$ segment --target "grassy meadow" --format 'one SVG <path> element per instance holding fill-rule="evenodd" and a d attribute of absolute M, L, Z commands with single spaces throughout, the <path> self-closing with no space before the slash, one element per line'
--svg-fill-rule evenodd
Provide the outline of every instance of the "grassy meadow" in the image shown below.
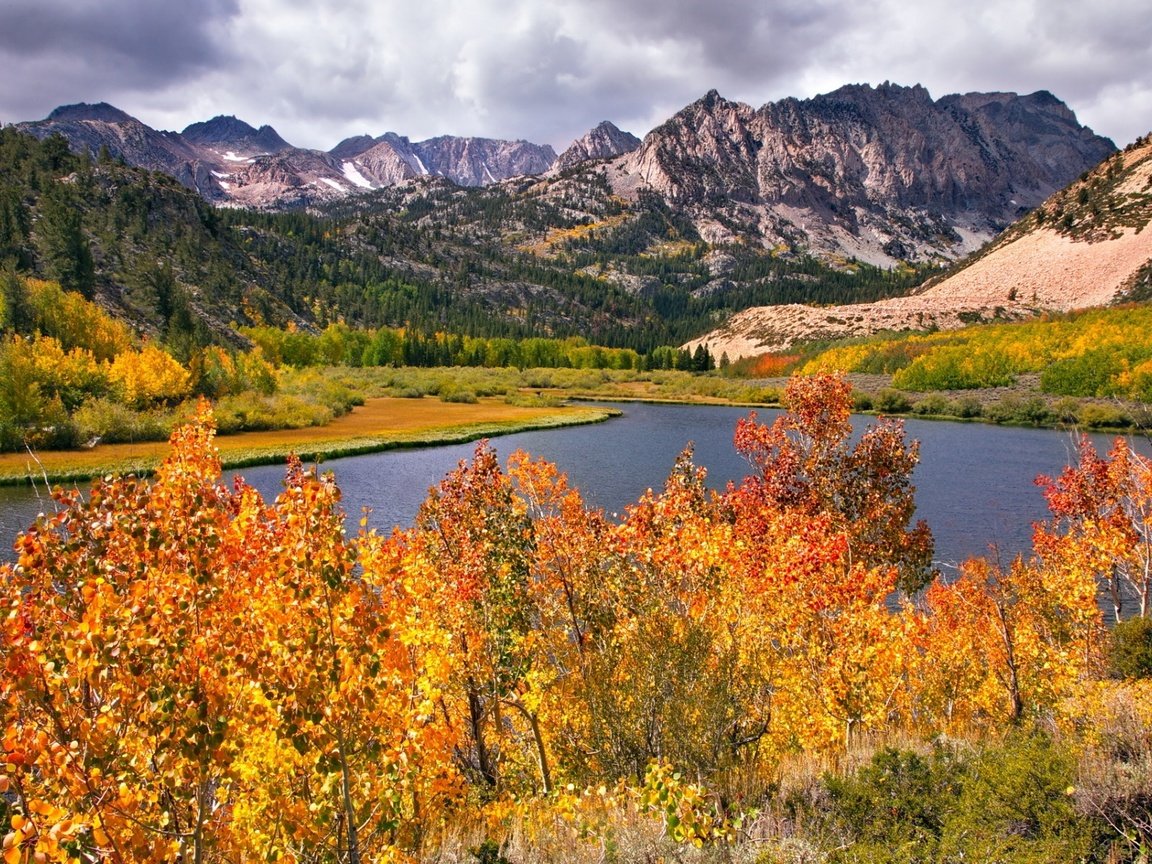
<path fill-rule="evenodd" d="M 552 405 L 530 406 L 512 404 L 490 396 L 470 403 L 393 397 L 376 397 L 324 426 L 246 432 L 218 436 L 217 441 L 224 467 L 237 467 L 281 461 L 292 452 L 309 459 L 329 458 L 398 447 L 453 443 L 519 431 L 602 421 L 612 414 L 604 409 Z M 169 453 L 167 441 L 144 441 L 98 445 L 90 449 L 0 454 L 0 483 L 21 483 L 46 477 L 52 481 L 85 479 L 112 473 L 139 473 L 151 471 Z"/>

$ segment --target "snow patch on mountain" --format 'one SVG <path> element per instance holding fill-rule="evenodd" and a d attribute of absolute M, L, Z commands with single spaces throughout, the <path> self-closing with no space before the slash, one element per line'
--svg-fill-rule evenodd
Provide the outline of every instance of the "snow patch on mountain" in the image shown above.
<path fill-rule="evenodd" d="M 352 161 L 344 161 L 342 164 L 343 174 L 350 182 L 359 187 L 370 190 L 374 188 L 372 184 L 358 169 Z"/>

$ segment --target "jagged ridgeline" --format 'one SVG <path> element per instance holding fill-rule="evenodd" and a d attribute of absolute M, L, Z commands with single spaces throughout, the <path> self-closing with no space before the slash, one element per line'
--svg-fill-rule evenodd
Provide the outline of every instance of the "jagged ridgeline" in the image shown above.
<path fill-rule="evenodd" d="M 19 271 L 55 280 L 91 298 L 141 332 L 164 339 L 181 353 L 206 342 L 239 343 L 238 325 L 320 327 L 339 319 L 358 326 L 397 326 L 484 336 L 583 336 L 597 344 L 648 351 L 655 346 L 680 343 L 736 309 L 755 304 L 872 299 L 906 292 L 923 277 L 915 267 L 877 268 L 846 260 L 838 268 L 794 252 L 780 254 L 741 242 L 722 247 L 704 243 L 691 221 L 656 194 L 640 194 L 632 202 L 611 194 L 600 174 L 578 173 L 541 182 L 531 177 L 482 188 L 464 188 L 442 178 L 427 178 L 338 202 L 319 212 L 263 213 L 213 206 L 166 174 L 130 167 L 101 150 L 76 154 L 58 135 L 39 141 L 11 127 L 0 130 L 0 258 Z"/>

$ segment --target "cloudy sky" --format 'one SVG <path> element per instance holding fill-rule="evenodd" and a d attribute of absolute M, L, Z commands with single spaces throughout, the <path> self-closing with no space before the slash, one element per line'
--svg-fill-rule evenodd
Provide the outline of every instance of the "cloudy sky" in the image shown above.
<path fill-rule="evenodd" d="M 922 83 L 936 96 L 973 90 L 1052 91 L 1085 123 L 1122 146 L 1152 129 L 1152 21 L 1147 0 L 733 0 L 338 0 L 332 3 L 284 0 L 2 0 L 0 24 L 0 122 L 39 119 L 60 103 L 108 101 L 158 129 L 177 129 L 218 114 L 233 114 L 254 125 L 270 124 L 295 145 L 328 149 L 347 135 L 393 131 L 420 139 L 443 133 L 526 139 L 561 148 L 604 118 L 640 135 L 710 89 L 756 106 L 788 96 L 809 97 L 847 83 Z"/>

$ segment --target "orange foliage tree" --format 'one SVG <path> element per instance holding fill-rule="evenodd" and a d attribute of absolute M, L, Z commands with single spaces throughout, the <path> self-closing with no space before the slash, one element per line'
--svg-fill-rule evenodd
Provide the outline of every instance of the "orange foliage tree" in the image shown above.
<path fill-rule="evenodd" d="M 789 411 L 768 427 L 756 422 L 755 414 L 737 424 L 735 447 L 750 463 L 754 472 L 725 496 L 734 520 L 737 553 L 732 565 L 740 575 L 741 595 L 760 621 L 765 643 L 759 651 L 774 671 L 772 716 L 779 738 L 818 747 L 849 739 L 860 727 L 883 728 L 895 716 L 908 642 L 904 619 L 888 606 L 895 589 L 916 590 L 930 578 L 931 536 L 923 522 L 909 528 L 915 505 L 910 477 L 917 460 L 916 448 L 905 444 L 901 424 L 887 421 L 869 429 L 852 445 L 850 385 L 833 375 L 792 379 L 784 396 Z"/>
<path fill-rule="evenodd" d="M 952 583 L 936 582 L 926 594 L 917 693 L 920 717 L 930 729 L 940 725 L 952 728 L 993 728 L 1006 722 L 1018 725 L 1028 713 L 1036 716 L 1055 708 L 1061 698 L 1097 665 L 1100 642 L 1100 618 L 1092 575 L 1080 569 L 1052 567 L 1045 562 L 1017 559 L 1006 570 L 983 559 L 975 559 L 963 565 L 960 577 Z"/>
<path fill-rule="evenodd" d="M 892 565 L 899 570 L 899 587 L 911 593 L 931 580 L 932 537 L 923 520 L 910 527 L 915 505 L 911 474 L 918 460 L 918 445 L 906 444 L 901 422 L 885 420 L 865 431 L 855 445 L 851 445 L 851 387 L 845 379 L 829 375 L 792 378 L 785 392 L 786 413 L 769 426 L 757 423 L 755 413 L 737 424 L 735 446 L 754 470 L 741 486 L 740 499 L 764 510 L 785 510 L 830 519 L 846 540 L 851 561 L 871 565 Z"/>
<path fill-rule="evenodd" d="M 98 484 L 86 501 L 77 494 L 62 495 L 56 512 L 19 539 L 19 563 L 3 568 L 4 783 L 15 801 L 4 861 L 102 859 L 116 861 L 333 860 L 378 860 L 419 839 L 420 827 L 436 817 L 415 772 L 437 779 L 439 793 L 451 786 L 450 748 L 441 723 L 423 707 L 425 683 L 382 614 L 381 590 L 354 575 L 334 486 L 293 465 L 282 497 L 270 508 L 247 486 L 230 492 L 221 485 L 207 416 L 173 435 L 173 452 L 151 485 L 129 477 Z"/>
<path fill-rule="evenodd" d="M 1053 567 L 1085 569 L 1096 576 L 1108 591 L 1115 620 L 1122 620 L 1125 601 L 1136 604 L 1135 614 L 1144 617 L 1152 615 L 1152 462 L 1136 453 L 1124 439 L 1118 438 L 1107 457 L 1100 456 L 1085 436 L 1080 442 L 1079 463 L 1069 467 L 1056 479 L 1041 477 L 1037 482 L 1043 485 L 1054 520 L 1036 533 L 1037 552 Z"/>

